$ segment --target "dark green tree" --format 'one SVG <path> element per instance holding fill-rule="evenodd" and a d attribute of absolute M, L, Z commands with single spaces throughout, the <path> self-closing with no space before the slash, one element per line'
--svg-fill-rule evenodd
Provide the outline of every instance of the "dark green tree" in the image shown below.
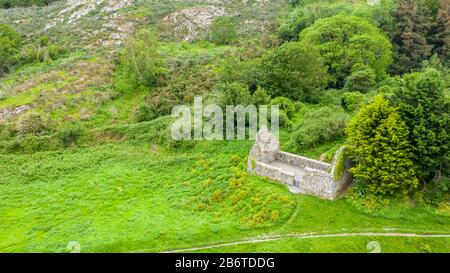
<path fill-rule="evenodd" d="M 9 26 L 5 24 L 0 24 L 0 77 L 4 72 L 9 72 L 11 67 L 18 59 L 18 55 L 20 47 L 21 38 L 19 34 L 14 29 Z"/>
<path fill-rule="evenodd" d="M 414 156 L 414 161 L 418 168 L 418 175 L 424 181 L 429 181 L 434 178 L 442 175 L 444 171 L 448 171 L 450 156 L 449 152 L 450 140 L 450 103 L 444 92 L 444 82 L 441 74 L 435 69 L 430 68 L 421 73 L 414 73 L 405 75 L 400 86 L 396 88 L 392 99 L 395 105 L 398 106 L 402 118 L 405 122 L 409 129 L 408 139 L 412 145 L 412 149 Z"/>
<path fill-rule="evenodd" d="M 450 58 L 449 53 L 450 55 L 450 48 L 449 50 L 450 44 L 450 0 L 442 0 L 439 9 L 437 13 L 435 24 L 433 29 L 434 31 L 432 39 L 434 46 L 433 52 L 437 54 L 443 62 L 448 62 Z"/>
<path fill-rule="evenodd" d="M 366 92 L 375 84 L 376 78 L 375 72 L 370 67 L 363 65 L 355 65 L 353 69 L 353 71 L 346 79 L 345 85 L 344 88 L 349 91 L 353 91 Z"/>
<path fill-rule="evenodd" d="M 328 83 L 329 76 L 323 60 L 319 53 L 314 49 L 300 44 L 296 42 L 288 42 L 274 50 L 267 53 L 263 58 L 261 63 L 260 74 L 261 86 L 265 88 L 272 97 L 281 96 L 302 100 L 309 101 L 313 100 Z"/>
<path fill-rule="evenodd" d="M 396 16 L 397 22 L 397 30 L 392 41 L 395 52 L 395 60 L 392 69 L 394 73 L 400 74 L 414 70 L 419 68 L 422 61 L 430 57 L 433 46 L 428 42 L 427 38 L 432 26 L 432 21 L 430 15 L 430 9 L 425 5 L 423 1 L 411 0 L 398 0 L 398 7 Z"/>
<path fill-rule="evenodd" d="M 387 67 L 392 63 L 392 47 L 388 39 L 379 30 L 364 19 L 354 16 L 339 15 L 332 17 L 319 20 L 312 26 L 304 30 L 300 35 L 301 42 L 302 46 L 311 46 L 320 52 L 323 57 L 331 75 L 331 83 L 333 87 L 343 87 L 347 76 L 352 73 L 352 69 L 355 64 L 362 64 L 367 66 L 372 69 L 375 73 L 377 80 L 385 79 Z"/>

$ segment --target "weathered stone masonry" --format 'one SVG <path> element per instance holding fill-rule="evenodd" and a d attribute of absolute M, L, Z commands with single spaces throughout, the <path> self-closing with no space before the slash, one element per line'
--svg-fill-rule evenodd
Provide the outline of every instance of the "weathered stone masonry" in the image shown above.
<path fill-rule="evenodd" d="M 257 137 L 256 142 L 250 152 L 248 162 L 248 171 L 280 182 L 287 185 L 292 192 L 308 194 L 314 195 L 329 199 L 335 199 L 337 195 L 347 188 L 350 184 L 352 180 L 352 176 L 348 170 L 351 164 L 349 160 L 345 159 L 344 164 L 345 166 L 342 177 L 338 179 L 335 174 L 339 156 L 344 150 L 344 148 L 339 149 L 335 155 L 332 164 L 327 163 L 296 155 L 285 152 L 279 150 L 279 143 L 273 135 L 268 132 L 266 128 L 262 128 Z"/>

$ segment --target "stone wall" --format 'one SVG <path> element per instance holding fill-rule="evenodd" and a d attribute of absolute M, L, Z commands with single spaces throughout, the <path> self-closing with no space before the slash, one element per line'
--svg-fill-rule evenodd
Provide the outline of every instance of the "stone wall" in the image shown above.
<path fill-rule="evenodd" d="M 282 183 L 290 187 L 291 191 L 313 195 L 329 199 L 334 199 L 350 185 L 352 181 L 352 176 L 348 169 L 352 166 L 352 162 L 346 158 L 342 177 L 338 179 L 335 176 L 339 155 L 345 151 L 344 147 L 338 150 L 335 155 L 332 164 L 327 163 L 285 152 L 279 150 L 279 143 L 264 127 L 258 134 L 256 143 L 252 148 L 249 155 L 248 164 L 248 171 Z"/>
<path fill-rule="evenodd" d="M 295 175 L 291 172 L 282 169 L 265 163 L 260 162 L 256 162 L 256 167 L 252 172 L 270 179 L 278 181 L 289 186 L 294 186 L 295 179 Z"/>
<path fill-rule="evenodd" d="M 319 170 L 306 167 L 305 170 L 305 174 L 302 179 L 298 182 L 298 186 L 301 193 L 313 195 L 323 197 L 329 199 L 333 199 L 337 196 L 335 182 L 333 178 L 329 173 Z"/>
<path fill-rule="evenodd" d="M 282 162 L 284 162 L 290 165 L 296 166 L 301 168 L 305 168 L 308 167 L 312 169 L 316 169 L 321 170 L 326 172 L 330 172 L 331 170 L 332 165 L 327 163 L 308 158 L 281 151 L 278 151 L 276 155 L 276 159 Z"/>

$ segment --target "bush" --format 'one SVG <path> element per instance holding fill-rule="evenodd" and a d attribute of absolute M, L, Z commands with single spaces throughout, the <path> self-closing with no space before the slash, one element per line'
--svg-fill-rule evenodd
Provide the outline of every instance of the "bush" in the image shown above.
<path fill-rule="evenodd" d="M 3 123 L 5 124 L 0 124 L 0 140 L 8 140 L 13 137 L 15 133 L 14 131 L 13 124 L 7 123 Z"/>
<path fill-rule="evenodd" d="M 328 89 L 323 91 L 321 95 L 317 100 L 319 105 L 325 106 L 332 105 L 337 106 L 341 105 L 342 98 L 344 93 L 345 93 L 343 89 Z"/>
<path fill-rule="evenodd" d="M 236 25 L 233 18 L 229 17 L 220 17 L 214 21 L 211 25 L 210 36 L 211 34 L 211 41 L 217 45 L 227 45 L 232 43 L 236 41 L 237 38 Z"/>
<path fill-rule="evenodd" d="M 261 77 L 261 86 L 267 90 L 271 96 L 283 96 L 299 100 L 312 101 L 328 83 L 328 74 L 322 58 L 317 51 L 307 46 L 302 46 L 300 43 L 290 42 L 284 44 L 276 49 L 265 54 L 262 60 L 260 69 Z"/>
<path fill-rule="evenodd" d="M 356 91 L 365 93 L 366 92 L 376 83 L 376 76 L 373 70 L 373 69 L 372 69 L 366 66 L 355 68 L 354 67 L 354 71 L 346 78 L 346 80 L 344 88 L 349 91 Z"/>
<path fill-rule="evenodd" d="M 141 122 L 150 121 L 156 118 L 157 116 L 153 110 L 150 106 L 146 104 L 142 104 L 136 109 L 134 113 L 134 117 L 137 122 Z"/>
<path fill-rule="evenodd" d="M 292 127 L 292 122 L 291 120 L 294 115 L 296 108 L 293 102 L 289 99 L 285 97 L 277 97 L 271 101 L 269 106 L 273 106 L 275 105 L 279 107 L 279 125 L 282 127 L 289 129 Z M 271 107 L 269 110 L 269 114 L 271 112 L 270 111 Z"/>
<path fill-rule="evenodd" d="M 25 63 L 44 62 L 50 60 L 56 60 L 64 54 L 68 52 L 63 48 L 57 45 L 38 46 L 32 45 L 27 45 L 22 49 L 21 54 L 21 62 Z"/>
<path fill-rule="evenodd" d="M 345 93 L 344 94 L 341 103 L 343 108 L 347 111 L 352 112 L 358 109 L 363 102 L 364 98 L 364 95 L 359 92 L 347 92 Z"/>
<path fill-rule="evenodd" d="M 282 127 L 289 129 L 291 129 L 293 124 L 292 123 L 291 119 L 288 117 L 287 113 L 283 110 L 279 110 L 278 116 L 279 118 L 279 125 Z"/>
<path fill-rule="evenodd" d="M 154 33 L 146 30 L 143 30 L 138 32 L 133 39 L 126 41 L 124 50 L 121 52 L 120 63 L 120 68 L 124 78 L 128 78 L 133 83 L 135 87 L 143 86 L 148 87 L 152 87 L 156 85 L 159 77 L 161 77 L 165 72 L 162 59 L 159 53 L 159 44 Z"/>
<path fill-rule="evenodd" d="M 19 134 L 23 136 L 29 134 L 38 135 L 40 134 L 46 129 L 47 125 L 44 118 L 40 113 L 34 112 L 29 112 L 24 114 L 18 119 L 18 120 L 16 124 L 16 129 Z"/>
<path fill-rule="evenodd" d="M 70 124 L 65 126 L 61 129 L 58 131 L 57 136 L 60 142 L 63 147 L 67 147 L 73 144 L 76 144 L 80 137 L 84 135 L 85 133 L 85 128 L 81 125 L 77 123 L 73 123 L 75 124 Z"/>
<path fill-rule="evenodd" d="M 149 114 L 148 118 L 150 118 L 151 113 L 153 113 L 155 118 L 167 115 L 170 115 L 171 112 L 173 107 L 179 103 L 179 101 L 174 95 L 167 91 L 166 92 L 152 93 L 148 99 L 147 97 L 147 103 L 148 107 L 147 109 Z M 142 109 L 140 110 L 144 110 L 146 109 Z"/>
<path fill-rule="evenodd" d="M 17 32 L 11 27 L 5 24 L 0 24 L 0 76 L 5 73 L 9 72 L 12 66 L 18 59 L 18 55 L 20 47 L 21 38 L 19 33 Z"/>
<path fill-rule="evenodd" d="M 382 95 L 378 95 L 371 103 L 363 107 L 350 122 L 346 129 L 347 137 L 347 149 L 349 157 L 353 159 L 357 166 L 350 170 L 356 179 L 357 187 L 363 195 L 383 196 L 394 195 L 408 196 L 417 186 L 419 182 L 415 176 L 415 167 L 412 161 L 411 147 L 408 141 L 408 128 L 401 119 L 397 109 L 389 105 L 389 103 Z"/>
<path fill-rule="evenodd" d="M 426 203 L 431 205 L 436 206 L 445 200 L 446 200 L 446 196 L 448 195 L 450 187 L 450 179 L 448 178 L 443 178 L 441 179 L 435 179 L 425 185 L 423 192 L 424 200 Z"/>
<path fill-rule="evenodd" d="M 347 114 L 341 109 L 333 107 L 322 107 L 306 116 L 299 127 L 292 134 L 288 146 L 292 148 L 295 151 L 300 152 L 305 149 L 311 148 L 321 144 L 338 138 L 343 136 L 346 122 L 348 118 Z"/>
<path fill-rule="evenodd" d="M 258 79 L 258 75 L 259 59 L 240 60 L 239 58 L 235 57 L 229 57 L 224 60 L 221 65 L 219 72 L 219 80 L 222 82 L 231 82 L 238 81 L 246 84 L 249 86 L 256 86 Z"/>
<path fill-rule="evenodd" d="M 260 87 L 257 87 L 257 90 L 253 93 L 252 97 L 252 101 L 255 106 L 263 105 L 267 105 L 270 103 L 271 99 L 272 98 L 268 95 L 266 90 Z"/>
<path fill-rule="evenodd" d="M 353 16 L 338 15 L 333 17 L 318 20 L 315 24 L 301 32 L 300 36 L 301 44 L 306 47 L 309 46 L 319 51 L 323 57 L 331 75 L 331 82 L 334 87 L 340 88 L 344 86 L 345 80 L 352 72 L 352 69 L 355 64 L 363 64 L 374 70 L 377 80 L 382 80 L 386 75 L 386 71 L 392 60 L 392 46 L 388 39 L 375 27 L 365 20 L 361 18 Z"/>
<path fill-rule="evenodd" d="M 227 105 L 242 105 L 244 106 L 252 104 L 252 98 L 248 89 L 247 85 L 244 84 L 239 82 L 233 82 L 231 83 L 223 84 L 219 87 L 223 92 L 224 94 L 223 101 L 222 105 L 226 106 Z"/>
<path fill-rule="evenodd" d="M 270 106 L 277 105 L 279 108 L 279 110 L 285 112 L 288 118 L 292 118 L 294 116 L 296 109 L 294 104 L 289 98 L 283 97 L 277 97 L 270 102 Z"/>

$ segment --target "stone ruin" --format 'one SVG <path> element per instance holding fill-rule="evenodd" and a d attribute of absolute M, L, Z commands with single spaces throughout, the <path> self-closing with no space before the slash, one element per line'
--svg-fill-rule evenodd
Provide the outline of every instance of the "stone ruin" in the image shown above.
<path fill-rule="evenodd" d="M 252 147 L 248 159 L 248 171 L 255 174 L 280 182 L 288 186 L 291 192 L 313 195 L 328 199 L 334 199 L 348 188 L 352 181 L 352 177 L 349 169 L 351 166 L 351 161 L 345 157 L 344 162 L 344 169 L 342 175 L 338 178 L 335 174 L 339 156 L 345 149 L 344 147 L 340 148 L 336 153 L 331 164 L 296 155 L 281 151 L 278 141 L 264 126 L 258 133 L 256 137 L 256 144 Z"/>

